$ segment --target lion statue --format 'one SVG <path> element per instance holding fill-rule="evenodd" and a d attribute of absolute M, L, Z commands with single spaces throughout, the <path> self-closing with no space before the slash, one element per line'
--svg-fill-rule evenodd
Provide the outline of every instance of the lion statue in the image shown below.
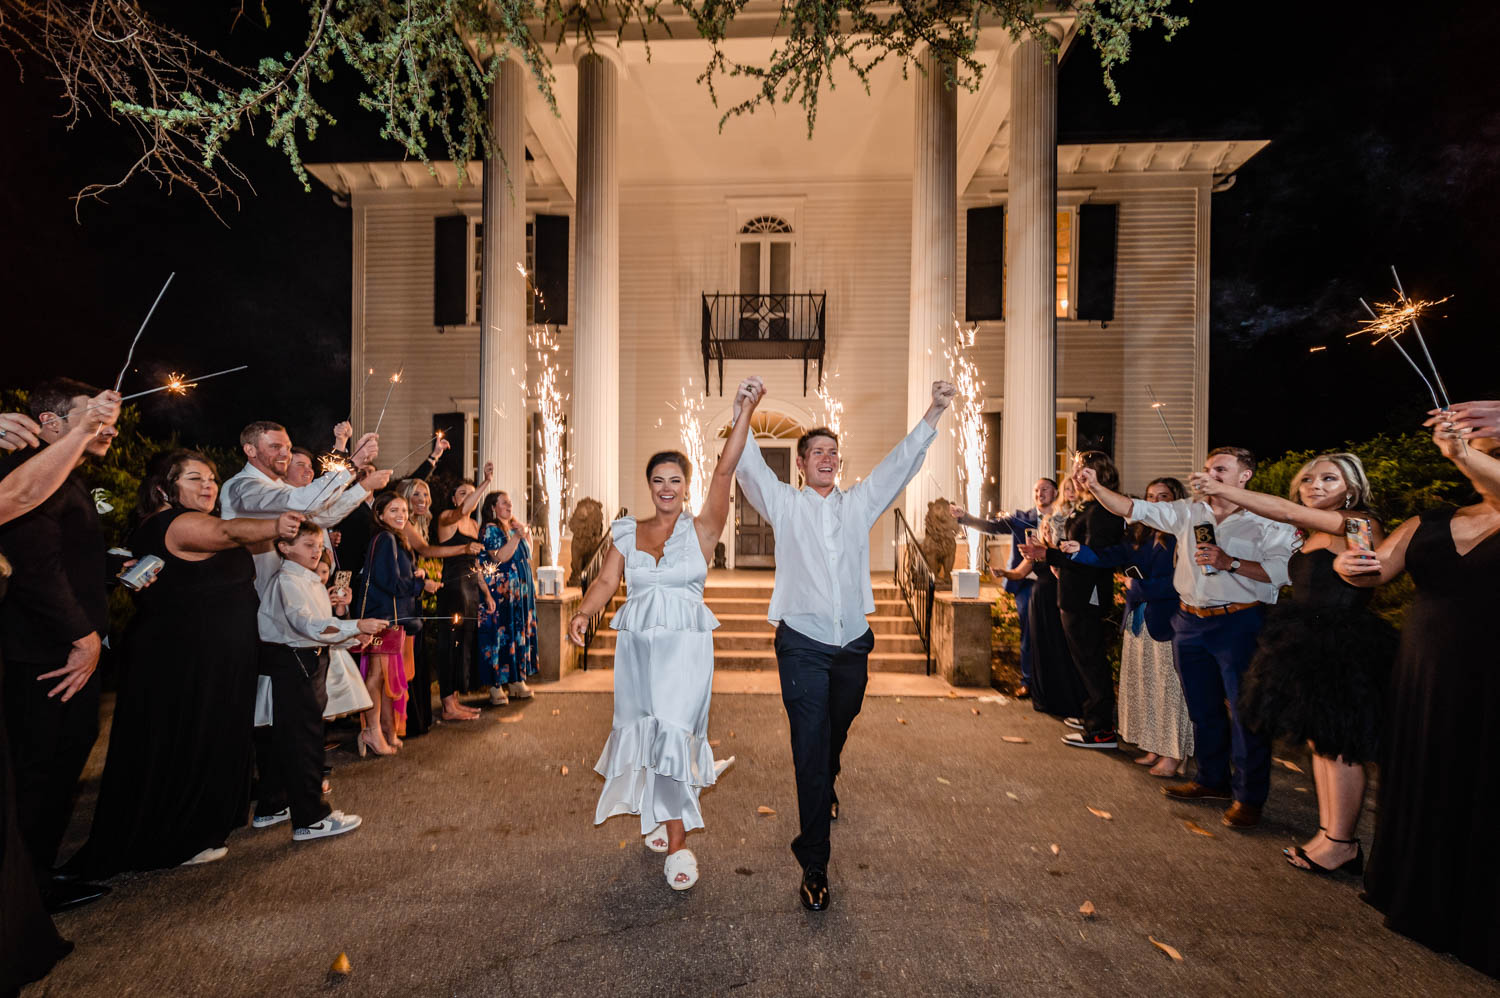
<path fill-rule="evenodd" d="M 581 572 L 599 544 L 605 529 L 602 504 L 595 499 L 586 497 L 577 504 L 568 522 L 568 528 L 572 537 L 570 570 L 567 585 L 572 586 L 580 585 Z"/>
<path fill-rule="evenodd" d="M 947 499 L 941 498 L 929 502 L 924 523 L 924 536 L 920 543 L 921 550 L 931 570 L 940 582 L 950 581 L 955 560 L 956 540 L 960 528 Z"/>

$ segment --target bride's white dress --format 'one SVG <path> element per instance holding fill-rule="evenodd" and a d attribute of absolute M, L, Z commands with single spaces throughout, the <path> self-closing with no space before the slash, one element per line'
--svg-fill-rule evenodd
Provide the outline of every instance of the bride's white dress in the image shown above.
<path fill-rule="evenodd" d="M 639 814 L 643 836 L 664 820 L 681 819 L 687 830 L 704 827 L 698 799 L 701 790 L 715 782 L 714 761 L 707 734 L 713 667 L 713 632 L 719 622 L 702 601 L 708 572 L 691 516 L 684 511 L 666 542 L 660 562 L 635 546 L 636 520 L 626 516 L 611 525 L 612 539 L 625 561 L 626 601 L 610 621 L 617 634 L 614 664 L 614 708 L 612 732 L 594 769 L 606 779 L 596 810 L 596 825 L 616 814 Z"/>

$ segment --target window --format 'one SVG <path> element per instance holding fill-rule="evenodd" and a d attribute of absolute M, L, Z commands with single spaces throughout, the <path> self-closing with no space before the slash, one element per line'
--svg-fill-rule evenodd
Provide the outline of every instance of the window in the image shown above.
<path fill-rule="evenodd" d="M 967 212 L 966 317 L 969 322 L 1001 318 L 1001 310 L 1009 304 L 1008 261 L 1005 257 L 1006 240 L 997 236 L 993 229 L 1005 230 L 1010 219 L 1003 206 L 996 205 L 971 209 Z M 1068 318 L 1074 314 L 1075 304 L 1072 292 L 1075 253 L 1075 208 L 1061 208 L 1056 212 L 1055 277 L 1055 317 Z M 997 301 L 994 291 L 994 274 L 997 263 L 1004 294 Z"/>
<path fill-rule="evenodd" d="M 1069 318 L 1071 305 L 1070 284 L 1073 242 L 1073 211 L 1065 208 L 1057 210 L 1056 227 L 1056 268 L 1055 317 L 1060 318 Z"/>
<path fill-rule="evenodd" d="M 1056 476 L 1059 482 L 1063 476 L 1071 472 L 1071 458 L 1074 448 L 1076 425 L 1075 415 L 1071 413 L 1057 415 L 1055 423 L 1056 427 L 1055 439 L 1056 453 Z"/>
<path fill-rule="evenodd" d="M 786 293 L 791 290 L 793 237 L 791 226 L 782 218 L 771 215 L 761 215 L 751 219 L 741 227 L 738 239 L 738 289 L 740 294 L 771 294 Z"/>
<path fill-rule="evenodd" d="M 471 301 L 469 309 L 469 323 L 476 326 L 479 321 L 483 290 L 483 223 L 477 216 L 470 216 L 470 249 Z M 528 287 L 535 270 L 535 225 L 533 219 L 528 219 L 525 228 L 525 257 L 524 264 L 527 273 Z M 528 298 L 526 309 L 526 320 L 529 325 L 533 321 L 534 296 Z"/>

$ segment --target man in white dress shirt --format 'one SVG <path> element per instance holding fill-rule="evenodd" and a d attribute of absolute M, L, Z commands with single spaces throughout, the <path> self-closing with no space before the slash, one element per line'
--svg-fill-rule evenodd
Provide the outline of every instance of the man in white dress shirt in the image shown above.
<path fill-rule="evenodd" d="M 932 385 L 932 404 L 915 429 L 863 480 L 847 491 L 835 485 L 840 465 L 836 435 L 827 428 L 814 428 L 799 439 L 796 465 L 806 484 L 800 489 L 780 481 L 765 462 L 751 436 L 735 474 L 746 498 L 772 526 L 776 536 L 776 576 L 768 617 L 777 627 L 775 643 L 784 704 L 788 715 L 797 786 L 800 830 L 791 847 L 803 869 L 800 898 L 808 910 L 825 910 L 830 900 L 827 878 L 830 820 L 837 817 L 838 803 L 834 785 L 848 729 L 860 709 L 867 680 L 867 659 L 875 641 L 865 617 L 874 611 L 869 562 L 869 535 L 876 522 L 920 469 L 942 413 L 951 403 L 956 389 L 941 380 Z M 758 376 L 740 385 L 765 393 Z"/>
<path fill-rule="evenodd" d="M 355 470 L 335 470 L 296 488 L 287 479 L 293 454 L 291 443 L 285 428 L 275 422 L 259 421 L 248 424 L 239 437 L 247 462 L 243 469 L 224 483 L 220 493 L 221 519 L 231 519 L 242 516 L 273 517 L 283 512 L 307 513 L 307 519 L 325 529 L 336 525 L 370 495 L 389 484 L 390 470 L 376 471 L 372 464 L 378 454 L 378 437 L 373 432 L 362 437 L 350 458 Z M 262 592 L 281 562 L 270 543 L 251 547 L 256 569 L 256 589 Z"/>
<path fill-rule="evenodd" d="M 1163 794 L 1181 800 L 1233 800 L 1222 821 L 1231 828 L 1257 825 L 1269 788 L 1270 746 L 1267 740 L 1245 726 L 1239 714 L 1240 683 L 1254 654 L 1265 606 L 1276 603 L 1280 587 L 1288 583 L 1287 563 L 1299 544 L 1293 527 L 1263 518 L 1218 496 L 1161 503 L 1134 500 L 1101 486 L 1090 469 L 1080 469 L 1077 479 L 1112 513 L 1174 535 L 1178 540 L 1174 582 L 1181 601 L 1174 623 L 1173 651 L 1194 731 L 1197 771 L 1193 782 L 1163 787 Z M 1224 447 L 1209 452 L 1203 472 L 1216 480 L 1243 488 L 1254 474 L 1255 456 L 1243 448 Z M 1212 524 L 1213 543 L 1199 536 L 1198 527 Z"/>

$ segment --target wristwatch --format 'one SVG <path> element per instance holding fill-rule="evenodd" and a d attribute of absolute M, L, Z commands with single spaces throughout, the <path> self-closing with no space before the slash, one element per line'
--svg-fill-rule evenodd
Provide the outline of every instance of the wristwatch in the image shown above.
<path fill-rule="evenodd" d="M 1228 571 L 1232 574 L 1237 573 L 1243 563 L 1238 559 L 1232 559 L 1228 567 Z"/>

